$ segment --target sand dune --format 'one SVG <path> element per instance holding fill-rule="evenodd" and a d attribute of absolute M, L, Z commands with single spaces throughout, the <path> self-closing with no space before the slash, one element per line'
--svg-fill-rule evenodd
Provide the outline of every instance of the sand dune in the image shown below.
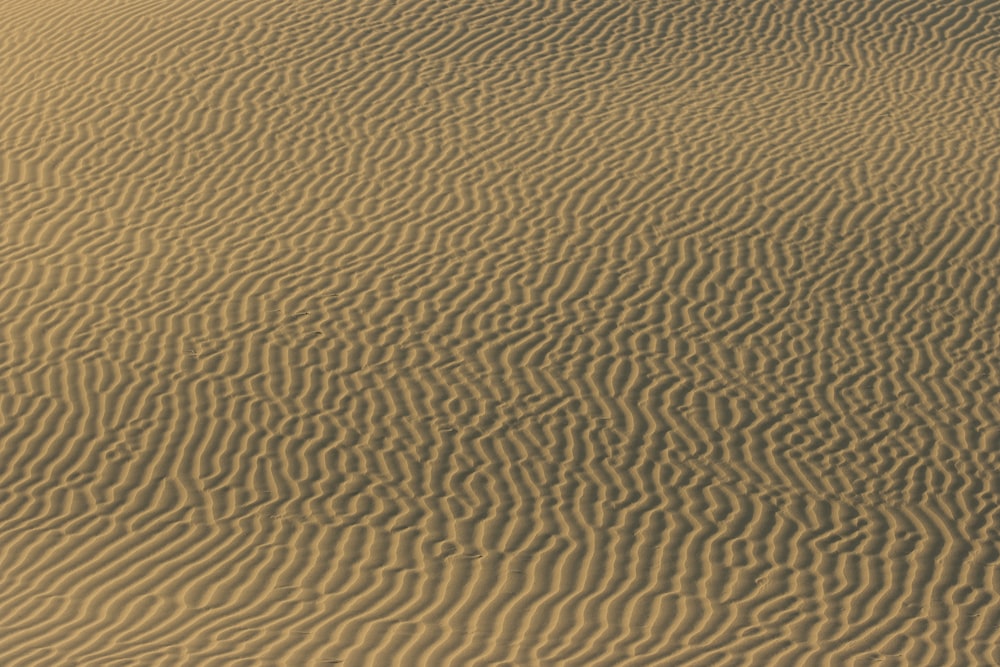
<path fill-rule="evenodd" d="M 139 2 L 3 2 L 0 56 L 0 665 L 165 665 L 1000 665 L 1000 78 L 1000 7 L 997 3 L 902 0 L 878 3 L 660 0 L 441 2 L 418 0 Z"/>

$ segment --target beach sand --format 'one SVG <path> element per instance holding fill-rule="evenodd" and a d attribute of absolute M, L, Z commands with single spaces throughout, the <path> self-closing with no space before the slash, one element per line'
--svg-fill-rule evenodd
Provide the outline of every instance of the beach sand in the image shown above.
<path fill-rule="evenodd" d="M 1000 665 L 1000 4 L 987 1 L 581 0 L 577 1 L 315 0 L 5 0 L 0 28 L 0 666 L 352 666 Z"/>

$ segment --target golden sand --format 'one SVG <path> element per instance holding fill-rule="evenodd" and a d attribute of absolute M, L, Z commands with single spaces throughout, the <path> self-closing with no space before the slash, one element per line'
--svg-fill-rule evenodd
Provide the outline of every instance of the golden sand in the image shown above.
<path fill-rule="evenodd" d="M 351 666 L 998 665 L 1000 661 L 1000 3 L 990 1 L 676 0 L 202 0 L 4 0 L 0 22 L 0 666 Z"/>

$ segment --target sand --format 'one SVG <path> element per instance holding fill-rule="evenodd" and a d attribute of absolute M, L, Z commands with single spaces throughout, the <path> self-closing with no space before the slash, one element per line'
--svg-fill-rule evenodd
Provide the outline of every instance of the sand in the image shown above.
<path fill-rule="evenodd" d="M 478 665 L 1000 665 L 1000 4 L 988 1 L 581 0 L 577 1 L 313 0 L 5 0 L 0 25 L 0 666 L 242 665 L 455 666 Z"/>

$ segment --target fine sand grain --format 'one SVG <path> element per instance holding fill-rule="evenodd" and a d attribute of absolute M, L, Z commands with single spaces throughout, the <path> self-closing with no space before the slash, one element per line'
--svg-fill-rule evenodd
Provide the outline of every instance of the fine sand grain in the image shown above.
<path fill-rule="evenodd" d="M 226 666 L 349 666 L 1000 665 L 1000 4 L 994 0 L 572 0 L 0 0 L 0 663 L 3 667 Z"/>

